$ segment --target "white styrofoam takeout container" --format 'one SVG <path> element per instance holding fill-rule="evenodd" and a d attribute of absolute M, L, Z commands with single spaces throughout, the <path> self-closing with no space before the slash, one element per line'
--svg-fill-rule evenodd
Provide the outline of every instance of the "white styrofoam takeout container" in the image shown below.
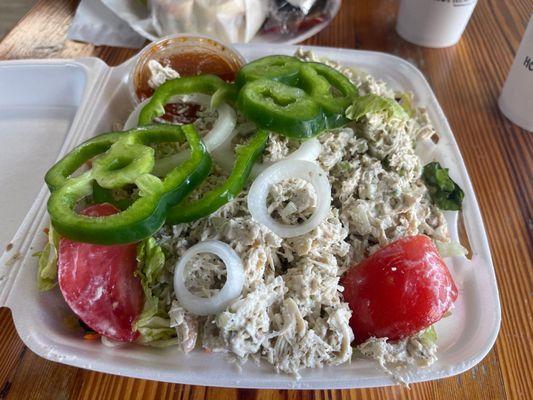
<path fill-rule="evenodd" d="M 159 349 L 134 345 L 108 349 L 99 342 L 82 340 L 80 332 L 69 329 L 63 319 L 70 313 L 57 288 L 45 293 L 38 292 L 36 285 L 37 258 L 32 255 L 43 247 L 47 237 L 41 232 L 49 223 L 45 205 L 48 194 L 43 181 L 44 173 L 56 160 L 82 141 L 99 133 L 111 130 L 114 124 L 124 122 L 133 107 L 127 87 L 127 78 L 132 62 L 112 68 L 94 57 L 75 60 L 29 60 L 0 62 L 0 142 L 2 154 L 0 161 L 0 186 L 4 193 L 0 198 L 0 247 L 9 246 L 0 259 L 0 305 L 11 308 L 18 335 L 31 350 L 47 359 L 83 368 L 115 374 L 164 381 L 202 385 L 253 388 L 290 388 L 305 389 L 374 387 L 394 384 L 393 380 L 370 360 L 354 359 L 350 364 L 304 371 L 300 379 L 274 372 L 270 365 L 247 362 L 240 371 L 234 365 L 228 364 L 223 354 L 197 351 L 185 355 L 176 348 Z M 436 324 L 439 340 L 439 361 L 429 368 L 408 371 L 406 377 L 410 383 L 447 377 L 465 371 L 481 361 L 493 345 L 499 329 L 501 314 L 497 287 L 488 244 L 476 198 L 462 158 L 445 116 L 423 75 L 411 64 L 399 58 L 382 53 L 314 47 L 307 47 L 320 55 L 334 59 L 345 65 L 356 67 L 388 82 L 393 88 L 414 92 L 416 103 L 426 107 L 441 139 L 436 146 L 431 140 L 423 144 L 424 158 L 437 160 L 450 169 L 450 174 L 465 191 L 463 218 L 473 258 L 452 258 L 446 259 L 460 292 L 453 314 Z M 235 46 L 249 60 L 269 54 L 293 54 L 297 47 L 255 44 Z M 458 213 L 447 213 L 452 237 L 458 241 Z"/>

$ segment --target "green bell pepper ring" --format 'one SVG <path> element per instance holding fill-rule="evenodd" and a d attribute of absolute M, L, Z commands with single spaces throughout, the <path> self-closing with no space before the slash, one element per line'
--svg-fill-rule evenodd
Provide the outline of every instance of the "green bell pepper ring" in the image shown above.
<path fill-rule="evenodd" d="M 269 136 L 268 132 L 264 130 L 259 130 L 249 141 L 246 145 L 243 145 L 236 148 L 236 158 L 233 170 L 224 184 L 208 192 L 199 200 L 190 202 L 185 200 L 169 209 L 167 216 L 167 223 L 176 224 L 190 222 L 208 216 L 233 199 L 241 192 L 249 176 L 253 166 L 264 150 Z"/>
<path fill-rule="evenodd" d="M 210 105 L 210 109 L 215 109 L 220 106 L 221 103 L 226 102 L 232 104 L 235 102 L 238 94 L 238 91 L 235 85 L 231 84 L 226 84 L 226 85 L 216 90 L 212 95 Z"/>
<path fill-rule="evenodd" d="M 113 144 L 107 152 L 101 156 L 95 159 L 92 165 L 93 176 L 99 186 L 108 189 L 118 189 L 134 181 L 137 177 L 151 172 L 154 166 L 154 149 L 145 145 L 132 142 L 137 138 L 133 135 L 129 135 Z"/>
<path fill-rule="evenodd" d="M 183 77 L 167 81 L 157 88 L 147 104 L 142 109 L 139 116 L 138 125 L 146 125 L 165 114 L 164 106 L 172 101 L 172 97 L 184 94 L 201 93 L 209 95 L 213 95 L 212 106 L 215 106 L 223 100 L 236 96 L 235 92 L 232 86 L 217 76 L 213 75 L 200 75 L 196 76 L 191 76 Z"/>
<path fill-rule="evenodd" d="M 56 190 L 64 184 L 74 172 L 94 157 L 106 151 L 121 137 L 126 133 L 124 132 L 111 132 L 94 137 L 79 145 L 58 162 L 49 170 L 45 176 L 45 181 L 50 191 Z"/>
<path fill-rule="evenodd" d="M 354 98 L 358 96 L 358 91 L 348 78 L 338 71 L 322 63 L 309 62 L 303 64 L 300 70 L 300 87 L 308 93 L 325 111 L 328 117 L 328 128 L 335 128 L 343 125 L 348 121 L 344 115 L 346 108 L 351 104 Z"/>
<path fill-rule="evenodd" d="M 288 86 L 282 83 L 265 79 L 260 79 L 248 83 L 240 90 L 237 100 L 237 105 L 240 111 L 250 120 L 260 127 L 269 130 L 294 138 L 308 138 L 316 135 L 327 128 L 326 116 L 317 102 L 301 89 Z"/>
<path fill-rule="evenodd" d="M 277 81 L 284 83 L 290 86 L 296 86 L 299 81 L 299 72 L 302 62 L 298 59 L 294 57 L 282 55 L 274 55 L 261 58 L 247 64 L 240 69 L 237 75 L 236 80 L 237 86 L 241 87 L 249 82 L 261 79 L 265 79 Z"/>
<path fill-rule="evenodd" d="M 94 204 L 108 203 L 111 204 L 120 210 L 124 210 L 130 206 L 133 203 L 134 199 L 126 198 L 117 199 L 114 195 L 112 190 L 103 188 L 95 181 L 93 181 L 93 186 L 92 199 Z"/>
<path fill-rule="evenodd" d="M 154 150 L 150 147 L 140 145 L 133 143 L 139 135 L 145 135 L 144 142 L 160 143 L 167 141 L 173 141 L 171 137 L 168 137 L 168 131 L 175 133 L 175 128 L 162 125 L 156 125 L 152 127 L 143 127 L 130 130 L 129 133 L 136 133 L 128 137 L 126 141 L 123 134 L 119 141 L 111 146 L 118 150 L 120 145 L 124 151 L 116 152 L 112 152 L 96 159 L 93 164 L 94 177 L 99 179 L 93 183 L 93 202 L 97 204 L 100 203 L 109 203 L 121 210 L 126 209 L 134 200 L 129 198 L 116 199 L 110 188 L 121 188 L 128 183 L 133 181 L 135 177 L 141 174 L 151 172 L 154 166 L 153 158 Z M 182 134 L 179 139 L 184 142 L 185 138 Z M 146 133 L 153 130 L 153 134 Z M 125 168 L 119 168 L 122 164 Z M 140 151 L 135 151 L 136 147 Z M 101 185 L 97 182 L 100 181 Z"/>
<path fill-rule="evenodd" d="M 79 201 L 92 193 L 92 185 L 95 180 L 92 169 L 77 177 L 69 179 L 51 194 L 48 204 L 48 211 L 54 228 L 61 235 L 76 241 L 107 245 L 136 242 L 154 234 L 164 224 L 168 208 L 184 199 L 189 193 L 205 179 L 211 169 L 211 159 L 203 143 L 192 125 L 181 127 L 168 125 L 162 132 L 156 129 L 148 130 L 133 130 L 134 139 L 129 137 L 125 140 L 145 144 L 160 140 L 164 141 L 179 140 L 185 137 L 192 149 L 189 159 L 168 173 L 162 180 L 155 176 L 147 173 L 136 176 L 131 183 L 136 184 L 139 190 L 139 197 L 127 209 L 116 214 L 104 217 L 89 217 L 76 213 L 75 208 Z"/>
<path fill-rule="evenodd" d="M 115 142 L 129 134 L 141 135 L 145 137 L 144 143 L 159 143 L 175 141 L 176 135 L 181 135 L 178 141 L 184 141 L 185 137 L 181 131 L 177 131 L 175 126 L 159 124 L 157 125 L 139 127 L 123 132 L 112 132 L 99 135 L 84 142 L 76 147 L 59 161 L 49 170 L 45 176 L 45 181 L 51 192 L 54 191 L 64 184 L 72 174 L 91 159 L 107 151 Z"/>

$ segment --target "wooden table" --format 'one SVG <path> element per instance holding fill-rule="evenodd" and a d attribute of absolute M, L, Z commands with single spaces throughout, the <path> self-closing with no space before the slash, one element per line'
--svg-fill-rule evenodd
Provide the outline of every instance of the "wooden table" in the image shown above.
<path fill-rule="evenodd" d="M 404 42 L 394 31 L 396 4 L 395 0 L 345 0 L 340 13 L 331 26 L 305 43 L 311 44 L 382 51 L 395 54 L 412 62 L 424 72 L 435 92 L 449 120 L 468 168 L 482 212 L 490 243 L 501 297 L 503 319 L 500 333 L 494 348 L 481 363 L 462 375 L 443 380 L 411 385 L 410 390 L 400 387 L 365 390 L 323 391 L 264 391 L 211 388 L 154 382 L 120 377 L 83 370 L 47 361 L 35 355 L 24 346 L 15 331 L 9 311 L 0 309 L 0 399 L 61 399 L 65 398 L 104 399 L 146 398 L 215 399 L 387 399 L 403 398 L 424 399 L 506 399 L 533 398 L 533 267 L 532 263 L 533 243 L 532 235 L 533 221 L 533 134 L 523 131 L 503 117 L 497 106 L 497 98 L 533 9 L 533 0 L 481 0 L 460 44 L 450 49 L 426 49 Z M 112 65 L 119 64 L 134 54 L 133 50 L 95 46 L 67 41 L 66 33 L 78 3 L 73 0 L 41 0 L 0 43 L 0 59 L 39 58 L 71 58 L 96 55 Z"/>

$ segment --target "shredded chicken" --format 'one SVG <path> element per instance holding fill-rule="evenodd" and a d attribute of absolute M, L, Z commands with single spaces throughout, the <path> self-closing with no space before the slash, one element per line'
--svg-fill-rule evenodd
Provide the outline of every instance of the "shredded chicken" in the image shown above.
<path fill-rule="evenodd" d="M 225 283 L 227 272 L 224 264 L 218 256 L 211 254 L 198 254 L 191 260 L 185 268 L 185 285 L 190 292 L 197 296 L 207 298 L 214 296 L 218 293 Z"/>
<path fill-rule="evenodd" d="M 278 220 L 282 223 L 291 225 L 300 224 L 307 220 L 313 214 L 317 201 L 315 192 L 311 184 L 299 178 L 293 178 L 274 185 L 270 188 L 269 196 L 267 200 L 269 214 L 271 214 L 273 218 Z"/>
<path fill-rule="evenodd" d="M 191 316 L 174 299 L 169 315 L 184 349 L 189 350 L 199 344 L 208 351 L 225 351 L 241 363 L 251 358 L 267 360 L 278 371 L 298 375 L 301 370 L 349 362 L 352 357 L 351 341 L 355 335 L 348 324 L 352 312 L 343 300 L 339 279 L 346 269 L 381 247 L 403 236 L 423 233 L 442 243 L 450 242 L 443 213 L 432 205 L 428 192 L 421 180 L 422 165 L 412 146 L 418 140 L 435 134 L 424 109 L 414 109 L 408 121 L 388 119 L 381 115 L 368 115 L 359 122 L 319 135 L 322 150 L 317 161 L 327 174 L 332 188 L 332 206 L 328 217 L 312 231 L 299 237 L 283 239 L 252 219 L 246 205 L 247 190 L 210 216 L 187 224 L 163 228 L 156 237 L 166 256 L 168 265 L 173 266 L 187 249 L 198 242 L 210 239 L 220 240 L 231 246 L 242 259 L 245 273 L 245 283 L 242 295 L 218 315 L 203 317 Z M 358 354 L 376 359 L 389 373 L 399 365 L 428 365 L 435 361 L 436 345 L 418 335 L 396 343 L 389 342 L 386 338 L 373 338 L 356 348 Z M 298 179 L 290 179 L 271 186 L 268 202 L 270 214 L 284 224 L 299 224 L 311 215 L 316 205 L 316 193 L 306 182 Z M 222 262 L 207 257 L 199 257 L 188 266 L 187 285 L 196 293 L 209 297 L 226 277 Z M 369 76 L 327 60 L 317 59 L 312 53 L 298 52 L 301 59 L 325 62 L 345 74 L 358 88 L 361 94 L 372 93 L 392 98 L 396 95 L 386 84 Z M 262 161 L 276 162 L 297 148 L 299 143 L 272 133 Z M 209 179 L 191 195 L 193 200 L 224 181 L 227 176 L 216 167 Z"/>
<path fill-rule="evenodd" d="M 406 384 L 404 378 L 398 372 L 399 369 L 404 369 L 410 366 L 428 366 L 432 364 L 436 361 L 437 345 L 433 340 L 428 340 L 423 331 L 408 338 L 394 342 L 388 341 L 388 338 L 378 338 L 372 337 L 363 343 L 357 346 L 357 350 L 364 356 L 376 360 L 381 367 L 395 379 L 401 383 Z"/>
<path fill-rule="evenodd" d="M 226 346 L 238 357 L 245 359 L 249 356 L 258 352 L 264 344 L 268 342 L 271 331 L 271 316 L 269 311 L 273 308 L 279 307 L 279 302 L 283 300 L 285 290 L 282 278 L 278 276 L 268 283 L 259 283 L 254 290 L 236 301 L 223 312 L 216 317 L 216 324 L 218 328 Z"/>
<path fill-rule="evenodd" d="M 198 332 L 198 318 L 186 312 L 184 308 L 180 306 L 176 299 L 174 300 L 168 313 L 171 320 L 170 326 L 176 329 L 178 342 L 179 341 L 184 352 L 189 352 L 193 350 L 196 344 Z"/>
<path fill-rule="evenodd" d="M 155 60 L 151 60 L 148 62 L 148 66 L 150 73 L 150 77 L 148 81 L 148 85 L 154 90 L 168 80 L 178 78 L 180 77 L 179 73 L 172 68 L 168 66 L 164 66 Z"/>
<path fill-rule="evenodd" d="M 262 162 L 272 163 L 281 160 L 297 149 L 300 146 L 301 142 L 297 140 L 286 137 L 275 133 L 271 133 L 264 152 L 262 158 Z"/>

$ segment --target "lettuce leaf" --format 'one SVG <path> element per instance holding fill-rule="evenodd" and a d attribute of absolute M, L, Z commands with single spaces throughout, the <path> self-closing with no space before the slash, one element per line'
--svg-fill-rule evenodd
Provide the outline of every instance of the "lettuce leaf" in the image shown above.
<path fill-rule="evenodd" d="M 347 118 L 356 121 L 358 121 L 368 114 L 385 113 L 389 119 L 408 119 L 409 117 L 404 108 L 393 99 L 388 98 L 376 95 L 377 94 L 367 94 L 367 95 L 356 97 L 351 105 L 347 108 L 346 113 Z"/>
<path fill-rule="evenodd" d="M 442 168 L 439 162 L 432 162 L 423 167 L 423 179 L 427 187 L 433 201 L 438 208 L 445 210 L 457 211 L 462 209 L 462 202 L 464 198 L 464 192 L 449 176 L 448 168 Z"/>
<path fill-rule="evenodd" d="M 403 93 L 395 94 L 399 97 L 398 103 L 410 118 L 413 117 L 413 116 L 415 112 L 415 108 L 413 104 L 413 97 L 412 93 L 404 92 Z"/>
<path fill-rule="evenodd" d="M 140 332 L 140 342 L 146 344 L 161 346 L 176 344 L 172 340 L 176 335 L 176 330 L 170 326 L 170 319 L 167 312 L 165 299 L 168 295 L 169 285 L 165 278 L 165 257 L 163 251 L 157 244 L 154 238 L 149 238 L 138 244 L 137 255 L 138 267 L 137 274 L 140 278 L 145 297 L 145 302 L 142 313 L 134 324 L 134 328 Z"/>
<path fill-rule="evenodd" d="M 437 341 L 438 337 L 435 329 L 433 325 L 429 327 L 420 334 L 420 338 L 427 342 L 427 343 L 431 343 L 435 344 Z"/>
<path fill-rule="evenodd" d="M 468 250 L 459 243 L 453 240 L 446 242 L 435 240 L 435 243 L 440 255 L 443 257 L 465 256 L 468 254 Z"/>
<path fill-rule="evenodd" d="M 59 236 L 55 231 L 51 225 L 48 232 L 48 242 L 39 254 L 37 278 L 38 291 L 46 291 L 51 289 L 57 285 L 57 275 L 58 267 L 57 263 L 58 259 Z"/>

